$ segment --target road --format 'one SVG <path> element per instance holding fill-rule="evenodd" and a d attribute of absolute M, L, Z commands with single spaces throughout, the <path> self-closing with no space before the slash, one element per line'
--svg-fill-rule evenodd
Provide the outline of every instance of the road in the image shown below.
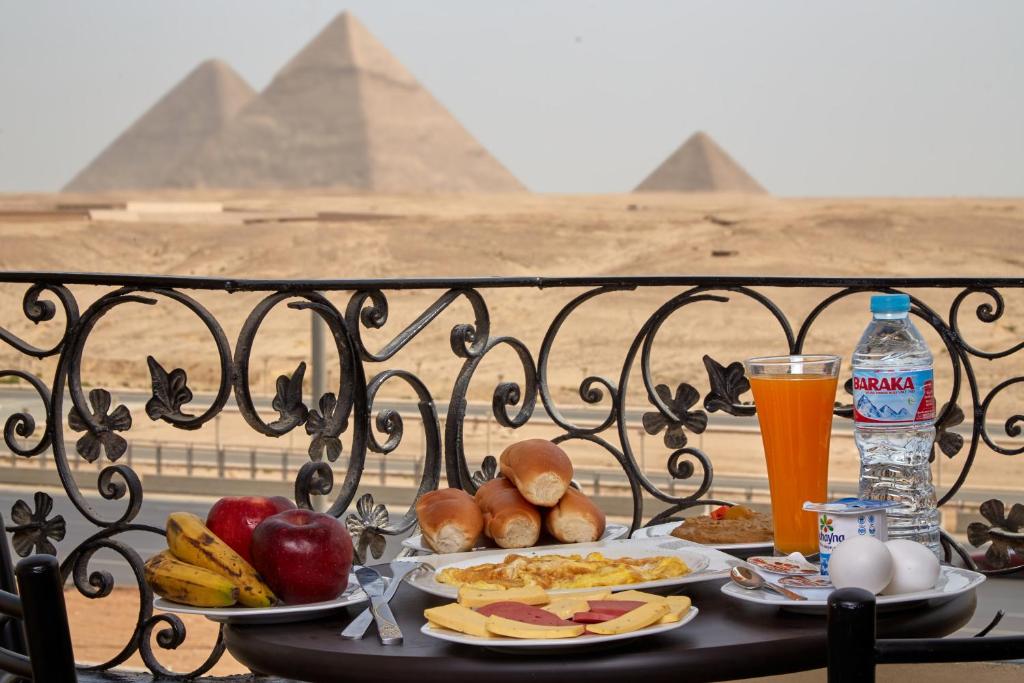
<path fill-rule="evenodd" d="M 1016 579 L 990 579 L 979 588 L 979 603 L 975 616 L 964 630 L 964 634 L 973 634 L 986 625 L 998 609 L 1006 610 L 1006 616 L 996 631 L 999 635 L 1024 634 L 1024 577 Z M 204 517 L 213 500 L 194 497 L 173 497 L 147 496 L 136 522 L 163 528 L 167 514 L 176 511 L 190 511 Z M 61 514 L 66 521 L 67 533 L 65 539 L 56 545 L 62 556 L 97 530 L 83 518 L 63 492 L 49 490 L 54 499 L 54 514 Z M 100 550 L 89 565 L 89 571 L 103 570 L 112 573 L 118 586 L 134 586 L 134 580 L 127 564 L 114 551 Z M 166 547 L 162 536 L 143 532 L 130 532 L 118 537 L 145 558 Z M 16 500 L 24 499 L 32 505 L 32 489 L 0 488 L 0 510 L 9 524 L 10 510 Z M 88 500 L 98 511 L 112 517 L 122 508 L 97 496 L 89 496 Z M 391 538 L 385 557 L 391 557 L 399 551 L 398 542 Z"/>

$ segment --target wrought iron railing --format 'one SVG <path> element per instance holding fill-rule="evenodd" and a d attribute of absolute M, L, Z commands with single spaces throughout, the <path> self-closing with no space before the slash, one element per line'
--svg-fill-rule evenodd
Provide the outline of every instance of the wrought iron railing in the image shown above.
<path fill-rule="evenodd" d="M 746 300 L 766 310 L 780 334 L 779 351 L 801 352 L 815 323 L 831 306 L 857 293 L 911 290 L 914 315 L 942 340 L 952 379 L 938 416 L 936 444 L 943 457 L 960 460 L 959 476 L 940 496 L 940 505 L 952 499 L 966 480 L 982 447 L 1004 456 L 1024 454 L 1024 445 L 998 444 L 988 428 L 998 418 L 1012 443 L 1023 435 L 1024 411 L 992 415 L 993 400 L 1024 379 L 1021 366 L 986 391 L 980 387 L 974 364 L 984 360 L 1024 357 L 1024 340 L 990 352 L 970 343 L 961 330 L 962 308 L 972 304 L 977 322 L 990 325 L 1004 318 L 1006 291 L 1024 292 L 1024 278 L 910 278 L 644 277 L 508 278 L 286 281 L 99 274 L 1 273 L 0 284 L 26 284 L 22 314 L 34 324 L 64 322 L 60 340 L 44 349 L 0 327 L 0 340 L 25 357 L 57 360 L 53 377 L 44 379 L 18 367 L 0 370 L 0 377 L 28 382 L 47 407 L 42 430 L 30 412 L 15 413 L 4 424 L 6 447 L 25 459 L 52 456 L 66 495 L 96 532 L 63 554 L 62 573 L 86 597 L 102 599 L 115 587 L 110 573 L 89 570 L 93 554 L 105 548 L 121 556 L 133 570 L 141 603 L 135 630 L 118 654 L 93 669 L 113 668 L 137 652 L 156 675 L 182 677 L 201 675 L 219 659 L 224 649 L 219 637 L 205 663 L 193 672 L 173 673 L 162 665 L 153 647 L 175 648 L 186 639 L 185 627 L 175 615 L 153 613 L 151 592 L 142 579 L 142 557 L 118 537 L 131 530 L 163 534 L 163 529 L 136 521 L 144 504 L 142 478 L 122 458 L 134 418 L 126 406 L 111 406 L 111 393 L 102 386 L 86 391 L 82 377 L 82 352 L 99 319 L 124 304 L 173 304 L 189 310 L 211 334 L 220 372 L 217 391 L 205 409 L 188 410 L 193 397 L 185 368 L 167 368 L 153 355 L 147 359 L 153 394 L 144 409 L 147 417 L 183 430 L 198 430 L 220 413 L 231 396 L 251 429 L 274 438 L 302 428 L 309 438 L 308 455 L 294 481 L 295 499 L 300 506 L 313 506 L 313 496 L 332 496 L 328 511 L 339 518 L 356 503 L 346 520 L 362 556 L 380 556 L 386 536 L 405 534 L 415 526 L 413 507 L 396 519 L 366 494 L 357 498 L 367 457 L 395 452 L 403 438 L 404 418 L 393 408 L 375 408 L 376 397 L 387 383 L 401 383 L 414 394 L 424 436 L 418 496 L 442 483 L 471 490 L 496 473 L 495 459 L 487 454 L 475 471 L 467 456 L 463 430 L 470 386 L 483 359 L 500 346 L 511 350 L 521 365 L 522 379 L 499 382 L 492 392 L 492 414 L 499 426 L 516 429 L 532 420 L 539 400 L 558 433 L 554 441 L 588 441 L 610 454 L 625 473 L 632 495 L 632 527 L 659 522 L 696 505 L 727 503 L 707 498 L 713 479 L 712 457 L 689 443 L 688 433 L 703 433 L 710 413 L 751 417 L 756 409 L 743 395 L 750 389 L 738 357 L 722 362 L 703 356 L 709 390 L 702 396 L 690 377 L 658 382 L 651 367 L 652 346 L 667 320 L 682 308 L 695 303 Z M 597 424 L 577 424 L 559 404 L 549 382 L 551 357 L 561 329 L 580 307 L 617 291 L 665 291 L 663 303 L 634 330 L 617 377 L 585 376 L 579 381 L 579 399 L 604 410 Z M 277 418 L 267 422 L 255 407 L 249 373 L 253 343 L 267 314 L 280 306 L 308 310 L 323 320 L 335 344 L 337 389 L 310 398 L 303 393 L 304 362 L 278 380 L 273 405 Z M 460 299 L 470 306 L 474 318 L 450 329 L 450 352 L 462 363 L 452 384 L 442 431 L 436 398 L 422 379 L 407 369 L 381 368 Z M 517 337 L 494 328 L 485 294 L 499 288 L 566 290 L 565 298 L 535 352 Z M 51 516 L 52 499 L 38 492 L 32 504 L 19 500 L 11 512 L 12 545 L 21 556 L 36 552 L 56 553 L 64 534 L 64 519 Z M 990 501 L 981 507 L 990 524 L 971 525 L 969 540 L 976 545 L 992 541 L 987 557 L 995 572 L 1008 572 L 1008 549 L 1023 551 L 1024 506 Z M 666 491 L 639 466 L 627 423 L 628 384 L 638 373 L 649 407 L 640 420 L 647 433 L 663 435 L 667 474 L 679 484 Z M 390 295 L 399 290 L 437 291 L 437 298 L 379 349 L 364 344 L 363 331 L 387 327 Z M 203 302 L 212 292 L 263 292 L 233 342 Z M 70 463 L 76 458 L 111 461 L 97 472 L 96 489 L 105 500 L 121 502 L 120 512 L 108 515 L 95 509 L 81 490 Z M 791 320 L 768 294 L 794 288 L 813 291 L 818 302 L 805 317 Z M 947 293 L 949 310 L 943 314 L 912 294 L 923 288 Z M 974 566 L 969 553 L 945 535 L 946 556 Z M 643 498 L 652 497 L 668 507 L 651 519 L 643 519 Z M 109 288 L 85 307 L 78 305 L 80 289 Z M 835 415 L 849 419 L 852 406 L 837 402 Z M 966 420 L 971 424 L 968 438 L 952 429 Z M 352 439 L 346 457 L 342 458 L 342 434 Z M 348 298 L 343 311 L 331 301 L 340 295 Z M 63 416 L 74 434 L 70 453 Z"/>

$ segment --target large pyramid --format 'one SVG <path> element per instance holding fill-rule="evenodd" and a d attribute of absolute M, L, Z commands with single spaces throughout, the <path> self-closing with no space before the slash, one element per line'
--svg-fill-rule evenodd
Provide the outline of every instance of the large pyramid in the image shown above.
<path fill-rule="evenodd" d="M 196 153 L 202 144 L 234 117 L 256 95 L 251 87 L 227 64 L 218 60 L 208 60 L 199 65 L 128 128 L 65 186 L 64 191 L 94 191 L 161 188 L 171 184 L 171 174 L 186 160 Z"/>
<path fill-rule="evenodd" d="M 766 193 L 765 189 L 705 133 L 698 132 L 693 135 L 634 189 L 639 192 L 707 192 Z"/>
<path fill-rule="evenodd" d="M 175 182 L 183 187 L 243 188 L 286 188 L 335 187 L 384 192 L 494 192 L 523 190 L 521 184 L 464 129 L 362 25 L 348 12 L 339 15 L 277 74 L 269 85 L 220 133 L 206 143 L 200 153 L 176 175 Z"/>

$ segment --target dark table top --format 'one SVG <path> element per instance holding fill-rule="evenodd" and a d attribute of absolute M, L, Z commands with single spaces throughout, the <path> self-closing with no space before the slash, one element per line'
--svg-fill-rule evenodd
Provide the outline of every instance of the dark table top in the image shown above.
<path fill-rule="evenodd" d="M 255 672 L 310 681 L 452 683 L 471 680 L 475 683 L 574 682 L 598 683 L 602 682 L 712 681 L 786 673 L 823 667 L 826 661 L 825 616 L 801 615 L 728 598 L 720 592 L 722 579 L 680 587 L 678 593 L 689 595 L 700 612 L 694 620 L 677 630 L 654 636 L 555 654 L 506 654 L 482 648 L 447 643 L 421 634 L 423 609 L 447 602 L 404 584 L 391 604 L 405 637 L 404 645 L 381 647 L 373 625 L 360 641 L 342 640 L 337 634 L 364 606 L 352 607 L 319 621 L 274 625 L 229 625 L 225 630 L 226 644 L 232 655 Z M 877 637 L 943 637 L 965 625 L 974 612 L 977 597 L 972 591 L 945 602 L 933 602 L 918 608 L 878 613 Z"/>

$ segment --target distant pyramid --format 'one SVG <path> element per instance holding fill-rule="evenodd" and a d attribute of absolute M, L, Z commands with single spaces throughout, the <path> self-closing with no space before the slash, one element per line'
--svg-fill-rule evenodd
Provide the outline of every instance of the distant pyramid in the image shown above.
<path fill-rule="evenodd" d="M 636 187 L 635 192 L 707 192 L 766 193 L 765 189 L 705 133 L 699 131 L 693 135 Z"/>
<path fill-rule="evenodd" d="M 175 176 L 176 183 L 186 187 L 239 188 L 283 188 L 338 187 L 383 192 L 495 192 L 523 190 L 522 185 L 463 128 L 351 14 L 340 14 L 277 74 L 269 85 L 219 134 L 205 144 L 200 153 Z"/>
<path fill-rule="evenodd" d="M 230 66 L 220 60 L 209 60 L 200 64 L 117 138 L 65 186 L 64 191 L 94 191 L 161 188 L 169 185 L 171 172 L 197 151 L 204 142 L 219 130 L 255 96 L 255 92 Z"/>

